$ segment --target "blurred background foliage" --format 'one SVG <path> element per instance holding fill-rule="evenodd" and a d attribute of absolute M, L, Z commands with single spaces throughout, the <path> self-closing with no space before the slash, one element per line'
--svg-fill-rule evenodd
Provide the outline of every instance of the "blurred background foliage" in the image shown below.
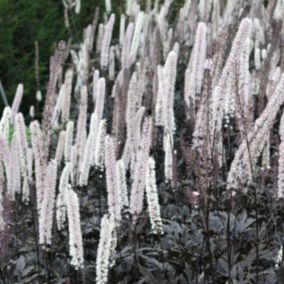
<path fill-rule="evenodd" d="M 21 111 L 27 113 L 30 105 L 34 104 L 37 87 L 35 76 L 35 42 L 38 41 L 39 51 L 39 58 L 40 90 L 45 94 L 45 89 L 48 79 L 49 58 L 53 53 L 55 45 L 58 41 L 71 39 L 73 43 L 79 43 L 82 38 L 82 31 L 93 19 L 96 7 L 100 8 L 100 16 L 102 21 L 104 13 L 104 0 L 81 0 L 81 14 L 70 13 L 70 30 L 66 29 L 64 22 L 64 7 L 61 0 L 0 0 L 0 79 L 4 88 L 9 103 L 11 105 L 18 83 L 24 83 L 24 100 L 21 106 Z M 124 9 L 125 1 L 112 1 L 112 6 L 113 10 L 116 14 L 120 14 Z M 185 1 L 182 0 L 174 1 L 174 10 Z M 1 98 L 0 102 L 1 113 L 4 105 Z"/>
<path fill-rule="evenodd" d="M 39 59 L 40 89 L 44 92 L 48 77 L 49 58 L 53 54 L 55 43 L 61 40 L 67 40 L 71 37 L 72 41 L 79 41 L 82 33 L 82 28 L 92 21 L 96 6 L 103 6 L 103 0 L 83 0 L 81 13 L 78 15 L 72 13 L 70 32 L 65 28 L 64 21 L 64 9 L 62 1 L 56 0 L 0 0 L 0 79 L 3 85 L 9 103 L 11 105 L 18 83 L 24 83 L 25 96 L 24 105 L 22 105 L 23 111 L 27 110 L 34 100 L 37 88 L 35 76 L 35 43 L 37 40 L 39 47 Z M 1 109 L 4 103 L 1 100 Z"/>

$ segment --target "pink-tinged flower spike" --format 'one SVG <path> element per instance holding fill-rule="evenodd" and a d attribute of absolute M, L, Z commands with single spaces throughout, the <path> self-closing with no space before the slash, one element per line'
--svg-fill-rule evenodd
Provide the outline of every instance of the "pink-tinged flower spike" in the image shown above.
<path fill-rule="evenodd" d="M 37 205 L 39 209 L 41 203 L 43 199 L 43 183 L 44 175 L 45 163 L 43 153 L 43 138 L 39 123 L 38 121 L 33 121 L 30 125 L 31 136 L 33 153 L 35 164 L 35 179 L 36 183 L 37 201 Z"/>
<path fill-rule="evenodd" d="M 2 189 L 0 184 L 0 232 L 2 232 L 4 230 L 6 222 L 5 223 L 4 215 L 3 200 L 3 189 L 2 191 L 3 187 Z M 1 164 L 0 167 L 2 166 Z"/>
<path fill-rule="evenodd" d="M 69 235 L 69 252 L 71 259 L 71 265 L 77 270 L 81 269 L 84 265 L 83 248 L 83 243 L 82 236 L 80 219 L 79 202 L 77 194 L 72 190 L 71 185 L 68 185 L 66 189 L 65 188 L 64 198 L 67 210 L 68 221 Z"/>
<path fill-rule="evenodd" d="M 94 139 L 94 134 L 90 132 L 85 146 L 83 158 L 79 171 L 79 181 L 78 185 L 81 186 L 87 185 L 88 183 L 90 167 L 91 167 L 91 162 L 93 155 Z"/>
<path fill-rule="evenodd" d="M 33 178 L 33 176 L 32 178 L 33 170 L 33 161 L 34 157 L 33 156 L 33 152 L 32 148 L 28 148 L 27 151 L 27 164 L 28 176 L 30 180 L 28 181 L 31 182 Z"/>
<path fill-rule="evenodd" d="M 115 14 L 112 14 L 109 19 L 109 20 L 105 26 L 104 31 L 104 35 L 102 41 L 101 53 L 100 58 L 100 65 L 102 69 L 104 69 L 108 66 L 109 60 L 109 53 L 112 36 L 113 28 L 115 20 Z"/>
<path fill-rule="evenodd" d="M 60 88 L 59 94 L 57 98 L 55 106 L 53 111 L 52 124 L 53 129 L 57 128 L 59 124 L 59 119 L 61 112 L 62 114 L 62 109 L 64 105 L 64 99 L 66 90 L 65 85 L 66 84 L 62 84 Z"/>
<path fill-rule="evenodd" d="M 278 0 L 276 5 L 274 9 L 273 18 L 278 21 L 282 21 L 283 17 L 284 5 L 284 1 L 282 0 Z"/>
<path fill-rule="evenodd" d="M 130 55 L 129 53 L 130 59 L 130 65 L 134 62 L 135 62 L 138 51 L 140 41 L 141 33 L 143 27 L 144 13 L 142 10 L 138 15 L 135 23 L 135 27 L 134 31 L 131 45 L 130 50 Z M 130 67 L 129 65 L 128 67 Z"/>
<path fill-rule="evenodd" d="M 93 103 L 96 103 L 97 94 L 98 92 L 98 82 L 100 77 L 100 73 L 99 70 L 94 70 L 93 77 L 93 93 L 92 95 L 93 99 Z"/>
<path fill-rule="evenodd" d="M 71 153 L 70 157 L 71 169 L 72 167 L 71 172 L 71 184 L 74 185 L 75 185 L 76 181 L 75 182 L 76 175 L 76 171 L 77 155 L 77 149 L 76 145 L 72 145 L 74 146 L 71 146 Z"/>
<path fill-rule="evenodd" d="M 171 51 L 168 55 L 163 71 L 164 75 L 163 88 L 164 86 L 163 104 L 164 126 L 164 130 L 167 134 L 167 132 L 174 133 L 175 131 L 174 105 L 174 98 L 175 88 L 177 67 L 178 55 L 175 51 Z"/>
<path fill-rule="evenodd" d="M 28 163 L 27 159 L 28 144 L 26 134 L 26 128 L 23 115 L 21 113 L 17 113 L 15 117 L 15 133 L 17 141 L 18 149 L 20 156 L 20 161 L 21 175 L 23 179 L 22 196 L 22 197 L 24 201 L 28 201 L 29 199 L 29 188 L 28 181 L 31 180 L 31 176 L 29 176 L 30 172 L 28 170 Z"/>
<path fill-rule="evenodd" d="M 118 191 L 120 194 L 120 200 L 121 208 L 125 208 L 129 207 L 129 201 L 127 185 L 126 178 L 126 173 L 124 163 L 122 159 L 121 159 L 116 162 L 117 172 L 117 183 Z"/>
<path fill-rule="evenodd" d="M 108 76 L 109 80 L 114 81 L 115 79 L 115 46 L 111 46 L 110 51 L 109 59 L 108 72 Z"/>
<path fill-rule="evenodd" d="M 159 65 L 157 68 L 158 82 L 158 89 L 156 102 L 155 113 L 155 125 L 160 126 L 164 126 L 165 123 L 164 118 L 163 106 L 164 86 L 164 80 L 163 67 Z"/>
<path fill-rule="evenodd" d="M 279 198 L 283 198 L 284 196 L 284 114 L 282 113 L 280 124 L 279 135 L 280 133 L 280 141 L 279 150 L 278 171 L 278 188 L 277 197 Z"/>
<path fill-rule="evenodd" d="M 86 131 L 87 117 L 87 97 L 88 95 L 86 86 L 83 86 L 81 91 L 81 95 L 79 111 L 79 115 L 77 125 L 76 138 L 77 158 L 74 165 L 75 173 L 76 178 L 78 178 L 78 171 L 81 165 L 83 158 L 84 148 L 86 143 L 87 129 Z"/>
<path fill-rule="evenodd" d="M 100 78 L 98 81 L 97 91 L 96 98 L 96 102 L 94 112 L 95 112 L 97 116 L 97 120 L 100 122 L 103 116 L 104 107 L 106 90 L 106 83 L 105 78 Z"/>
<path fill-rule="evenodd" d="M 155 162 L 155 161 L 151 156 L 148 160 L 146 176 L 146 192 L 148 207 L 152 230 L 156 233 L 161 234 L 163 233 L 162 222 L 160 211 L 160 207 L 158 198 L 158 194 L 156 181 Z"/>
<path fill-rule="evenodd" d="M 121 220 L 121 207 L 120 198 L 121 198 L 119 190 L 120 188 L 117 187 L 118 181 L 117 176 L 116 163 L 115 148 L 115 144 L 114 140 L 111 136 L 107 135 L 105 139 L 105 159 L 106 177 L 106 181 L 108 196 L 108 206 L 110 217 L 115 219 L 116 221 L 120 222 Z"/>
<path fill-rule="evenodd" d="M 96 54 L 99 54 L 101 52 L 102 46 L 103 34 L 104 36 L 103 32 L 104 34 L 104 24 L 102 23 L 100 23 L 98 29 L 98 31 L 96 43 Z"/>
<path fill-rule="evenodd" d="M 11 111 L 10 107 L 5 107 L 0 121 L 0 136 L 6 140 L 7 142 L 9 141 L 10 127 L 12 111 Z"/>
<path fill-rule="evenodd" d="M 75 11 L 76 14 L 79 14 L 81 9 L 81 0 L 76 0 Z"/>
<path fill-rule="evenodd" d="M 121 14 L 120 19 L 120 23 L 119 38 L 119 45 L 122 46 L 123 46 L 125 34 L 125 30 L 126 18 L 124 14 Z"/>
<path fill-rule="evenodd" d="M 172 180 L 173 174 L 173 137 L 168 133 L 164 135 L 164 150 L 165 154 L 164 167 L 165 180 L 168 182 Z"/>
<path fill-rule="evenodd" d="M 131 170 L 131 175 L 135 167 L 135 165 L 137 153 L 138 150 L 141 137 L 141 130 L 142 122 L 145 111 L 145 107 L 142 106 L 136 113 L 133 119 L 134 123 L 132 131 L 132 136 L 130 141 L 131 145 L 131 155 L 130 159 L 131 165 L 130 164 Z"/>
<path fill-rule="evenodd" d="M 5 175 L 3 178 L 7 177 L 6 178 L 6 185 L 8 189 L 8 193 L 11 186 L 11 172 L 10 167 L 11 169 L 10 160 L 10 152 L 7 140 L 0 136 L 0 162 L 2 166 L 2 162 L 3 163 Z M 3 181 L 4 183 L 4 180 Z"/>
<path fill-rule="evenodd" d="M 66 214 L 66 205 L 64 201 L 64 193 L 66 188 L 68 187 L 69 181 L 71 174 L 72 166 L 71 168 L 71 163 L 67 163 L 64 168 L 61 175 L 59 185 L 59 193 L 57 197 L 56 208 L 56 216 L 57 226 L 58 230 L 62 230 L 64 227 L 64 223 L 66 219 L 67 215 Z"/>
<path fill-rule="evenodd" d="M 50 161 L 45 170 L 44 183 L 43 200 L 39 209 L 39 244 L 43 245 L 44 249 L 49 249 L 46 247 L 51 245 L 53 218 L 55 199 L 55 194 L 57 175 L 57 164 L 55 160 Z"/>
<path fill-rule="evenodd" d="M 26 131 L 26 127 L 22 113 L 17 113 L 15 117 L 15 131 L 19 148 L 19 150 L 21 158 L 21 165 L 23 171 L 27 166 L 27 155 L 28 145 Z"/>
<path fill-rule="evenodd" d="M 249 18 L 244 18 L 241 22 L 237 33 L 234 39 L 231 50 L 225 65 L 222 71 L 218 84 L 220 88 L 220 95 L 218 104 L 221 106 L 219 116 L 222 117 L 224 113 L 227 116 L 233 115 L 235 112 L 235 86 L 234 82 L 236 73 L 236 63 L 242 58 L 247 58 L 247 54 L 244 54 L 244 52 L 247 53 L 248 39 L 250 38 L 252 22 Z M 244 67 L 243 65 L 239 67 Z M 223 101 L 225 97 L 225 102 Z"/>
<path fill-rule="evenodd" d="M 10 161 L 9 162 L 10 166 L 9 171 L 10 169 L 10 173 L 9 176 L 11 180 L 10 183 L 11 187 L 8 187 L 8 191 L 9 197 L 13 200 L 15 200 L 15 193 L 20 193 L 21 191 L 21 164 L 19 151 L 16 134 L 14 131 L 14 133 L 10 147 L 9 157 Z M 23 199 L 25 199 L 25 195 L 24 194 Z M 26 190 L 26 188 L 23 189 Z"/>
<path fill-rule="evenodd" d="M 284 74 L 282 74 L 279 82 L 274 92 L 270 97 L 268 102 L 265 108 L 257 120 L 255 121 L 253 129 L 248 133 L 247 138 L 243 140 L 236 153 L 233 161 L 230 168 L 227 179 L 227 189 L 236 189 L 240 183 L 251 182 L 253 175 L 254 170 L 258 159 L 261 155 L 266 141 L 267 133 L 271 130 L 276 116 L 281 106 L 284 102 Z"/>
<path fill-rule="evenodd" d="M 89 136 L 91 145 L 92 145 L 90 149 L 90 156 L 89 165 L 90 167 L 95 165 L 96 144 L 97 142 L 99 129 L 100 125 L 100 121 L 98 121 L 97 116 L 97 114 L 93 112 L 91 116 L 89 130 Z"/>
<path fill-rule="evenodd" d="M 124 40 L 121 55 L 121 64 L 123 69 L 126 68 L 128 68 L 130 64 L 130 57 L 129 57 L 131 45 L 133 33 L 134 31 L 134 25 L 132 22 L 128 24 Z"/>
<path fill-rule="evenodd" d="M 73 69 L 70 68 L 66 70 L 64 83 L 65 89 L 64 97 L 62 101 L 62 122 L 64 123 L 68 121 L 70 114 L 71 95 L 72 91 L 73 75 Z"/>
<path fill-rule="evenodd" d="M 90 168 L 95 165 L 95 157 L 96 141 L 99 124 L 97 120 L 97 116 L 95 112 L 91 116 L 90 126 L 89 129 L 89 133 L 85 147 L 84 151 L 83 160 L 81 166 L 79 170 L 79 185 L 82 186 L 87 185 L 88 183 Z"/>
<path fill-rule="evenodd" d="M 116 249 L 117 241 L 116 225 L 113 219 L 109 218 L 106 213 L 101 220 L 100 239 L 98 248 L 97 252 L 96 267 L 96 284 L 104 284 L 108 283 L 109 268 L 111 265 L 111 261 Z"/>
<path fill-rule="evenodd" d="M 35 109 L 33 105 L 31 105 L 29 111 L 29 115 L 31 119 L 34 119 L 35 113 Z"/>
<path fill-rule="evenodd" d="M 213 38 L 216 38 L 217 35 L 221 25 L 220 8 L 220 1 L 218 0 L 213 0 L 213 7 L 212 18 L 212 22 Z"/>
<path fill-rule="evenodd" d="M 24 88 L 23 89 L 23 84 L 19 84 L 17 88 L 15 96 L 13 102 L 11 110 L 12 110 L 12 123 L 14 123 L 15 116 L 18 111 L 22 100 Z"/>
<path fill-rule="evenodd" d="M 141 127 L 140 126 L 145 107 L 141 107 L 144 89 L 144 78 L 142 77 L 138 79 L 138 75 L 137 72 L 134 72 L 131 78 L 129 89 L 127 95 L 126 121 L 127 131 L 127 139 L 126 144 L 124 150 L 123 157 L 126 168 L 128 168 L 130 163 L 133 156 L 134 149 L 135 143 L 134 145 L 135 134 L 138 130 L 140 132 Z"/>
<path fill-rule="evenodd" d="M 71 157 L 71 150 L 73 143 L 73 137 L 74 127 L 74 123 L 73 121 L 69 121 L 67 124 L 66 131 L 65 139 L 64 154 L 64 158 L 65 162 L 66 162 L 70 161 Z"/>
<path fill-rule="evenodd" d="M 105 119 L 102 119 L 99 126 L 98 134 L 96 142 L 95 155 L 95 166 L 98 168 L 102 169 L 104 168 L 105 160 L 105 144 L 106 128 L 107 124 Z"/>
<path fill-rule="evenodd" d="M 147 163 L 149 155 L 151 145 L 152 131 L 152 117 L 146 117 L 143 124 L 141 139 L 141 143 L 137 155 L 137 162 L 135 163 L 135 167 L 133 173 L 133 180 L 130 199 L 130 211 L 133 216 L 134 223 L 136 219 L 138 214 L 142 211 L 143 207 L 143 201 L 146 178 Z"/>
<path fill-rule="evenodd" d="M 191 55 L 185 75 L 185 89 L 184 91 L 185 101 L 190 112 L 187 116 L 195 116 L 195 113 L 198 97 L 196 96 L 200 96 L 201 92 L 202 84 L 204 73 L 204 65 L 206 58 L 207 43 L 206 38 L 207 30 L 206 23 L 200 22 L 197 27 L 195 43 Z"/>
<path fill-rule="evenodd" d="M 42 100 L 42 94 L 40 90 L 39 89 L 36 93 L 36 100 L 39 102 L 43 101 Z"/>
<path fill-rule="evenodd" d="M 107 14 L 111 14 L 110 13 L 112 9 L 111 0 L 105 0 L 105 6 Z"/>
<path fill-rule="evenodd" d="M 55 160 L 59 166 L 63 158 L 64 153 L 64 149 L 66 137 L 66 130 L 65 132 L 64 130 L 60 132 L 58 140 L 57 145 L 55 156 Z"/>

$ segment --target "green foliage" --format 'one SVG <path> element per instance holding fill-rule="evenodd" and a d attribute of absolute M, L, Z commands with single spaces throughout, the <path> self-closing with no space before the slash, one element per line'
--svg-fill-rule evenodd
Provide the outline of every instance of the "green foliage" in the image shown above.
<path fill-rule="evenodd" d="M 8 99 L 9 104 L 11 104 L 17 87 L 18 83 L 24 83 L 24 99 L 21 108 L 21 112 L 28 113 L 30 105 L 34 104 L 35 94 L 37 87 L 35 76 L 35 43 L 37 40 L 39 47 L 39 63 L 40 83 L 39 87 L 44 94 L 48 78 L 49 58 L 53 53 L 55 44 L 59 41 L 71 39 L 73 43 L 80 43 L 82 36 L 82 29 L 92 22 L 96 7 L 100 7 L 100 11 L 104 11 L 104 0 L 82 0 L 82 5 L 80 14 L 70 13 L 70 30 L 66 29 L 64 23 L 64 8 L 61 0 L 56 0 L 0 0 L 0 77 Z M 112 1 L 112 7 L 117 16 L 123 12 L 124 1 Z M 174 10 L 185 1 L 175 1 Z M 0 110 L 4 107 L 1 99 L 0 104 Z M 100 17 L 102 20 L 104 13 L 100 12 Z M 144 6 L 146 1 L 141 1 L 141 5 Z M 115 31 L 118 32 L 118 24 Z"/>
<path fill-rule="evenodd" d="M 35 77 L 35 40 L 39 45 L 39 61 L 40 83 L 40 89 L 44 92 L 48 77 L 49 59 L 53 52 L 55 43 L 61 40 L 67 40 L 71 38 L 73 42 L 80 42 L 82 32 L 82 28 L 92 21 L 96 5 L 102 8 L 103 0 L 92 1 L 88 0 L 82 1 L 82 9 L 80 15 L 75 15 L 73 12 L 70 17 L 71 27 L 69 31 L 64 27 L 64 8 L 62 2 L 57 0 L 52 0 L 48 1 L 42 0 L 0 0 L 0 80 L 1 80 L 10 104 L 12 103 L 13 97 L 18 83 L 23 82 L 25 90 L 24 106 L 23 104 L 21 110 L 28 113 L 28 107 L 33 104 L 36 90 L 37 89 Z M 3 106 L 2 100 L 0 103 L 0 110 Z"/>

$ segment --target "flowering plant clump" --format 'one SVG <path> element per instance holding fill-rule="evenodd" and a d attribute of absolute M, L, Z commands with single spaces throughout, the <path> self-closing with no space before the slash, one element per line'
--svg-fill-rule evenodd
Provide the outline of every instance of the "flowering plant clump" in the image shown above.
<path fill-rule="evenodd" d="M 35 97 L 36 105 L 30 107 L 30 117 L 21 112 L 25 84 L 19 84 L 12 105 L 4 107 L 0 121 L 0 283 L 263 283 L 282 283 L 283 279 L 284 157 L 284 105 L 283 1 L 222 1 L 186 0 L 178 9 L 174 0 L 154 1 L 126 0 L 120 14 L 113 12 L 111 0 L 106 0 L 103 21 L 96 12 L 93 22 L 84 29 L 82 42 L 59 42 L 50 61 L 50 72 L 45 95 L 43 90 L 38 90 Z M 73 10 L 79 14 L 83 1 L 63 0 L 65 25 L 71 32 Z M 43 105 L 37 103 L 43 98 Z"/>

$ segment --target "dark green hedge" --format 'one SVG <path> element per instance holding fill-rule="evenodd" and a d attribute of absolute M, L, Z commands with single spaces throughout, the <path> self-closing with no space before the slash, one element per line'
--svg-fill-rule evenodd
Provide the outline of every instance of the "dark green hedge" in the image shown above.
<path fill-rule="evenodd" d="M 48 64 L 50 55 L 53 54 L 54 44 L 60 40 L 67 40 L 70 36 L 74 42 L 81 40 L 82 28 L 88 24 L 92 20 L 96 6 L 102 6 L 104 2 L 101 0 L 94 1 L 88 0 L 82 0 L 82 9 L 79 16 L 74 14 L 71 20 L 72 24 L 70 32 L 64 27 L 64 9 L 61 0 L 0 0 L 0 77 L 8 99 L 9 103 L 11 103 L 18 83 L 24 83 L 25 89 L 25 100 L 24 111 L 26 111 L 29 105 L 34 101 L 35 93 L 37 88 L 36 84 L 34 67 L 35 57 L 35 41 L 38 41 L 40 56 L 40 88 L 44 91 L 48 76 Z M 4 106 L 1 99 L 0 106 L 0 110 Z"/>
<path fill-rule="evenodd" d="M 71 27 L 69 31 L 65 28 L 64 21 L 64 8 L 61 0 L 0 0 L 0 79 L 5 90 L 8 101 L 11 105 L 18 82 L 24 83 L 24 90 L 25 100 L 20 109 L 26 114 L 30 105 L 34 103 L 35 95 L 37 88 L 36 84 L 34 64 L 35 60 L 35 40 L 39 45 L 39 50 L 40 56 L 39 60 L 40 78 L 40 88 L 44 93 L 48 77 L 48 69 L 49 59 L 53 52 L 55 43 L 61 40 L 68 40 L 71 36 L 72 42 L 80 42 L 83 28 L 92 21 L 96 7 L 100 7 L 100 17 L 103 17 L 104 5 L 104 0 L 81 0 L 82 6 L 80 16 L 73 13 L 70 19 Z M 114 11 L 118 14 L 122 12 L 125 1 L 112 1 Z M 177 10 L 184 0 L 174 1 L 173 10 Z M 0 111 L 3 107 L 2 98 L 0 101 Z"/>

